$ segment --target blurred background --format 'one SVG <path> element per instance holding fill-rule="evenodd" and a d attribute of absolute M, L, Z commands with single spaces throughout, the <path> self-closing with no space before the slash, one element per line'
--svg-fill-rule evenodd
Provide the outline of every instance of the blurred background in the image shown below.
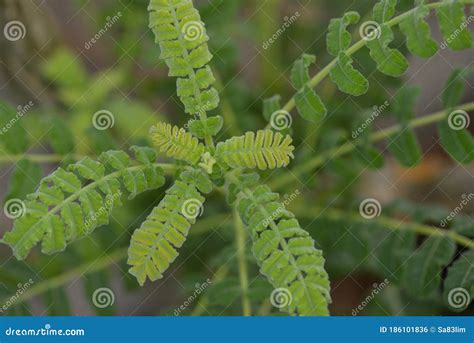
<path fill-rule="evenodd" d="M 186 127 L 188 118 L 176 94 L 175 80 L 168 77 L 166 65 L 159 60 L 159 49 L 148 26 L 147 1 L 0 0 L 0 25 L 16 20 L 23 25 L 20 39 L 13 41 L 0 37 L 0 100 L 23 113 L 19 121 L 26 134 L 14 136 L 14 143 L 0 139 L 0 193 L 4 200 L 22 198 L 33 191 L 41 179 L 60 165 L 66 165 L 84 156 L 95 156 L 109 149 L 128 149 L 131 145 L 149 145 L 148 128 L 160 120 Z M 372 169 L 352 156 L 342 156 L 329 160 L 317 170 L 298 177 L 290 171 L 294 166 L 348 140 L 355 118 L 392 99 L 397 90 L 407 83 L 421 88 L 416 107 L 417 117 L 442 110 L 441 95 L 446 81 L 455 68 L 473 67 L 474 49 L 454 53 L 444 48 L 427 61 L 409 54 L 397 29 L 394 45 L 405 53 L 412 66 L 401 80 L 377 72 L 366 50 L 356 53 L 355 66 L 369 78 L 371 86 L 368 94 L 355 98 L 339 92 L 334 84 L 326 79 L 317 90 L 328 109 L 328 117 L 322 130 L 294 117 L 292 129 L 297 155 L 289 169 L 262 175 L 263 180 L 272 180 L 286 173 L 289 182 L 277 189 L 282 195 L 302 194 L 289 204 L 324 252 L 331 281 L 333 302 L 331 310 L 332 315 L 437 315 L 457 314 L 446 306 L 441 285 L 425 295 L 410 291 L 411 279 L 399 275 L 405 263 L 391 269 L 393 255 L 402 254 L 403 242 L 390 239 L 383 245 L 376 245 L 391 234 L 383 222 L 352 221 L 350 211 L 357 217 L 361 199 L 374 198 L 381 203 L 383 215 L 400 221 L 435 226 L 463 201 L 463 195 L 474 193 L 473 166 L 455 163 L 440 146 L 435 125 L 430 125 L 416 130 L 423 152 L 423 161 L 415 168 L 404 168 L 387 152 L 384 164 Z M 162 190 L 144 193 L 114 212 L 110 224 L 96 230 L 92 235 L 73 244 L 63 254 L 43 256 L 37 248 L 26 261 L 16 262 L 7 246 L 0 245 L 0 308 L 3 315 L 241 315 L 241 299 L 232 214 L 219 192 L 212 195 L 178 258 L 162 279 L 141 288 L 127 271 L 126 250 L 132 233 L 164 194 Z M 215 112 L 226 119 L 219 140 L 265 127 L 268 123 L 262 115 L 263 100 L 279 93 L 283 104 L 295 93 L 290 81 L 292 63 L 303 53 L 316 54 L 317 60 L 311 71 L 312 75 L 332 60 L 326 50 L 326 36 L 329 20 L 355 9 L 367 20 L 376 1 L 277 0 L 194 0 L 207 27 L 213 59 L 212 64 L 221 94 L 221 106 Z M 272 288 L 259 273 L 248 243 L 247 251 L 252 313 L 264 315 L 280 313 L 268 301 Z M 472 202 L 465 206 L 451 225 L 467 236 L 473 236 Z M 92 124 L 92 116 L 103 109 L 113 114 L 114 124 L 109 130 L 97 130 Z M 387 110 L 372 125 L 373 132 L 397 122 Z M 474 78 L 467 77 L 463 102 L 474 101 Z M 2 211 L 0 215 L 0 237 L 11 228 L 12 222 Z M 442 41 L 435 15 L 428 17 L 435 40 Z M 269 45 L 268 40 L 289 20 L 291 24 Z M 401 0 L 398 12 L 411 8 L 412 1 Z M 441 280 L 447 274 L 444 268 L 436 274 Z M 101 305 L 97 295 L 104 290 L 102 296 L 106 306 Z M 386 146 L 380 142 L 376 147 L 384 153 Z M 423 237 L 416 237 L 415 244 L 422 245 Z M 472 307 L 460 314 L 472 314 Z M 9 118 L 0 118 L 5 126 Z M 410 263 L 410 252 L 404 261 Z"/>

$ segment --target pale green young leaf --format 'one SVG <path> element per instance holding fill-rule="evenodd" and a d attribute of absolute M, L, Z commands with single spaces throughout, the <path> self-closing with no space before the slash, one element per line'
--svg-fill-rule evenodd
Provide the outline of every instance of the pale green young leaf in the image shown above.
<path fill-rule="evenodd" d="M 304 86 L 301 90 L 299 90 L 295 96 L 295 101 L 298 112 L 301 117 L 306 120 L 312 122 L 319 122 L 326 116 L 327 110 L 324 104 L 321 99 L 316 93 L 315 91 L 308 86 Z"/>
<path fill-rule="evenodd" d="M 291 80 L 294 87 L 298 90 L 304 87 L 310 80 L 309 71 L 309 67 L 316 62 L 316 56 L 308 54 L 304 54 L 298 59 L 297 59 L 293 65 L 291 72 Z"/>
<path fill-rule="evenodd" d="M 328 33 L 326 37 L 326 43 L 328 52 L 333 56 L 338 56 L 340 52 L 343 52 L 349 48 L 352 40 L 351 34 L 346 28 L 351 24 L 356 24 L 360 20 L 360 16 L 356 11 L 351 11 L 344 14 L 342 18 L 331 19 L 328 30 Z"/>
<path fill-rule="evenodd" d="M 354 96 L 359 96 L 364 94 L 368 91 L 369 83 L 367 79 L 357 70 L 353 68 L 352 63 L 352 58 L 347 55 L 342 51 L 339 55 L 337 65 L 331 70 L 330 75 L 331 80 L 337 85 L 340 91 L 350 94 Z"/>
<path fill-rule="evenodd" d="M 373 19 L 379 23 L 384 23 L 391 19 L 394 15 L 395 13 L 395 9 L 398 0 L 381 0 L 374 6 L 373 13 Z"/>

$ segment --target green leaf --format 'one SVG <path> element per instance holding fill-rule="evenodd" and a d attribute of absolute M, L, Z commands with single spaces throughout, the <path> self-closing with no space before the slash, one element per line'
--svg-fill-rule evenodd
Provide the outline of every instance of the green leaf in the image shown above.
<path fill-rule="evenodd" d="M 331 19 L 328 30 L 328 33 L 326 37 L 326 43 L 329 54 L 333 56 L 338 56 L 341 52 L 345 52 L 349 48 L 352 41 L 351 33 L 347 31 L 347 27 L 351 24 L 356 24 L 360 20 L 360 16 L 356 11 L 351 11 L 344 14 L 342 18 Z"/>
<path fill-rule="evenodd" d="M 279 168 L 287 166 L 293 157 L 293 153 L 294 148 L 291 144 L 292 140 L 290 136 L 284 136 L 280 133 L 269 130 L 259 130 L 256 134 L 253 132 L 247 132 L 244 136 L 234 137 L 224 142 L 219 143 L 216 148 L 216 158 L 232 168 L 257 168 L 261 170 Z"/>
<path fill-rule="evenodd" d="M 464 93 L 464 87 L 465 79 L 474 71 L 470 69 L 461 70 L 463 69 L 455 69 L 451 74 L 444 86 L 444 89 L 442 97 L 444 107 L 447 109 L 451 109 L 457 106 L 461 100 Z"/>
<path fill-rule="evenodd" d="M 263 101 L 263 117 L 268 121 L 270 121 L 272 114 L 280 110 L 281 108 L 281 96 L 279 95 L 275 95 L 274 97 L 268 98 Z"/>
<path fill-rule="evenodd" d="M 9 185 L 9 189 L 5 199 L 13 199 L 11 198 L 21 199 L 23 198 L 28 194 L 34 191 L 42 177 L 42 171 L 41 167 L 38 163 L 27 160 L 21 160 L 16 163 L 15 169 L 12 174 L 10 180 Z"/>
<path fill-rule="evenodd" d="M 421 161 L 422 157 L 422 153 L 415 134 L 407 125 L 388 143 L 389 150 L 402 165 L 408 167 L 412 167 L 416 165 Z"/>
<path fill-rule="evenodd" d="M 429 24 L 425 21 L 425 17 L 429 14 L 428 8 L 424 5 L 420 5 L 405 19 L 399 24 L 400 29 L 407 38 L 407 46 L 410 52 L 422 58 L 428 58 L 432 56 L 437 52 L 438 48 L 437 42 L 431 38 L 431 33 Z"/>
<path fill-rule="evenodd" d="M 389 26 L 382 24 L 380 27 L 380 37 L 368 41 L 367 45 L 370 51 L 370 56 L 377 64 L 378 70 L 387 75 L 395 77 L 402 76 L 408 68 L 408 63 L 406 59 L 400 51 L 387 47 L 394 39 L 393 32 Z"/>
<path fill-rule="evenodd" d="M 47 254 L 63 251 L 67 244 L 93 231 L 96 227 L 108 223 L 108 218 L 114 206 L 120 203 L 122 185 L 132 194 L 159 187 L 164 184 L 163 170 L 157 166 L 144 165 L 128 166 L 128 157 L 122 152 L 109 152 L 100 156 L 102 163 L 86 158 L 68 167 L 68 172 L 60 167 L 52 174 L 42 180 L 40 185 L 36 192 L 28 195 L 24 203 L 26 210 L 23 215 L 14 221 L 13 229 L 5 234 L 2 241 L 10 246 L 17 259 L 24 259 L 37 243 L 42 242 L 42 251 Z M 153 169 L 153 174 L 148 172 Z"/>
<path fill-rule="evenodd" d="M 148 278 L 152 281 L 159 279 L 178 255 L 177 249 L 183 245 L 187 237 L 191 224 L 195 223 L 197 217 L 202 214 L 204 199 L 200 192 L 211 192 L 212 184 L 207 175 L 202 170 L 190 169 L 182 173 L 179 180 L 170 188 L 166 192 L 165 196 L 138 229 L 133 233 L 128 252 L 128 263 L 131 267 L 128 271 L 136 277 L 141 286 Z"/>
<path fill-rule="evenodd" d="M 441 48 L 445 48 L 447 46 L 454 51 L 458 51 L 472 47 L 472 38 L 464 13 L 464 4 L 458 1 L 444 0 L 446 4 L 437 8 L 436 11 L 439 23 L 440 29 L 443 35 L 445 41 L 442 43 Z"/>
<path fill-rule="evenodd" d="M 455 115 L 448 119 L 443 121 L 438 124 L 438 130 L 441 143 L 450 156 L 460 163 L 467 164 L 474 160 L 474 139 L 470 133 L 470 132 L 465 129 L 457 130 L 453 124 L 456 117 L 461 118 L 466 118 L 464 112 L 451 112 Z"/>
<path fill-rule="evenodd" d="M 64 120 L 58 117 L 53 117 L 50 123 L 51 124 L 51 128 L 48 134 L 51 146 L 53 150 L 57 153 L 61 155 L 65 155 L 73 151 L 75 147 L 74 136 L 69 128 L 64 121 Z"/>
<path fill-rule="evenodd" d="M 342 51 L 339 55 L 337 64 L 330 72 L 330 77 L 333 82 L 336 83 L 340 91 L 350 94 L 354 96 L 359 96 L 364 94 L 368 91 L 369 85 L 368 81 L 360 72 L 353 68 L 352 64 L 353 60 Z"/>
<path fill-rule="evenodd" d="M 443 268 L 450 263 L 455 252 L 456 246 L 452 240 L 446 237 L 432 236 L 425 241 L 410 258 L 407 263 L 405 278 L 405 283 L 408 289 L 413 295 L 421 297 L 428 297 L 438 288 L 441 282 L 441 272 Z"/>
<path fill-rule="evenodd" d="M 374 6 L 373 13 L 373 19 L 379 23 L 384 23 L 391 19 L 394 16 L 395 12 L 395 8 L 397 4 L 397 0 L 381 0 Z"/>
<path fill-rule="evenodd" d="M 199 143 L 198 139 L 183 129 L 166 123 L 159 123 L 150 129 L 150 133 L 154 143 L 161 152 L 172 158 L 185 161 L 194 166 L 200 159 L 205 150 L 204 144 Z"/>
<path fill-rule="evenodd" d="M 316 56 L 308 54 L 303 54 L 293 65 L 291 72 L 291 80 L 294 87 L 299 90 L 305 86 L 310 80 L 309 71 L 309 67 L 316 62 Z"/>
<path fill-rule="evenodd" d="M 223 125 L 223 118 L 220 116 L 213 116 L 215 117 L 210 117 L 205 120 L 205 126 L 201 120 L 196 120 L 192 121 L 189 125 L 189 129 L 190 133 L 197 137 L 202 139 L 206 136 L 215 136 L 222 129 Z"/>
<path fill-rule="evenodd" d="M 474 298 L 474 250 L 470 250 L 462 254 L 448 269 L 447 277 L 444 282 L 444 297 L 449 308 L 455 311 L 462 311 L 466 309 Z"/>
<path fill-rule="evenodd" d="M 314 90 L 307 86 L 304 86 L 295 96 L 295 100 L 296 106 L 301 117 L 306 120 L 312 122 L 318 122 L 322 120 L 325 116 L 327 112 L 326 108 L 320 97 L 316 94 Z"/>

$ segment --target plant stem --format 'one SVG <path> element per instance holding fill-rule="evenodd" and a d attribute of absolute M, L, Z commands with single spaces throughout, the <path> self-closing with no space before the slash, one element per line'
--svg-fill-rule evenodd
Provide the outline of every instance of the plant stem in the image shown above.
<path fill-rule="evenodd" d="M 80 266 L 70 270 L 55 277 L 48 279 L 33 286 L 20 295 L 15 302 L 15 305 L 22 303 L 34 297 L 47 291 L 61 286 L 83 276 L 103 269 L 126 258 L 127 256 L 127 248 L 123 248 L 115 251 L 110 254 L 105 255 L 91 262 L 86 263 Z M 11 298 L 1 299 L 0 304 L 5 304 Z"/>
<path fill-rule="evenodd" d="M 364 218 L 358 213 L 349 213 L 348 211 L 329 208 L 313 207 L 300 208 L 296 207 L 295 210 L 295 214 L 300 217 L 310 217 L 310 219 L 321 217 L 323 217 L 335 220 L 350 220 L 351 222 L 358 223 L 376 222 L 380 224 L 380 227 L 388 230 L 405 231 L 409 230 L 427 236 L 431 236 L 446 237 L 450 238 L 458 244 L 470 249 L 474 249 L 474 240 L 460 234 L 454 231 L 441 229 L 423 224 L 406 222 L 383 216 L 380 216 L 369 220 Z"/>
<path fill-rule="evenodd" d="M 252 316 L 251 310 L 252 311 L 250 302 L 248 296 L 248 290 L 249 286 L 248 277 L 248 271 L 246 257 L 246 251 L 245 247 L 246 241 L 246 233 L 238 213 L 234 205 L 233 210 L 234 225 L 236 240 L 236 247 L 238 256 L 239 276 L 240 284 L 242 295 L 242 304 L 243 316 Z"/>
<path fill-rule="evenodd" d="M 330 71 L 337 65 L 339 59 L 336 57 L 325 67 L 314 76 L 307 84 L 312 88 L 314 88 L 329 75 Z M 387 22 L 383 24 L 392 27 L 398 25 L 404 19 L 413 13 L 417 8 L 414 8 L 404 13 L 403 13 Z M 367 44 L 367 40 L 361 39 L 350 47 L 346 52 L 347 56 L 351 56 L 361 49 Z M 289 112 L 295 108 L 295 95 L 283 106 L 282 110 Z M 434 9 L 445 6 L 450 4 L 450 2 L 437 2 L 433 3 L 424 5 L 429 9 Z M 459 0 L 460 3 L 469 4 L 474 4 L 474 0 Z"/>
<path fill-rule="evenodd" d="M 327 161 L 353 151 L 359 143 L 350 141 L 314 157 L 294 168 L 290 174 L 285 174 L 270 183 L 272 188 L 277 188 L 285 186 L 292 182 L 294 178 L 312 170 L 322 165 Z M 438 122 L 442 120 L 446 117 L 446 111 L 441 111 L 419 118 L 412 120 L 407 126 L 411 128 L 415 128 Z M 393 136 L 398 133 L 403 129 L 401 125 L 394 125 L 394 126 L 381 130 L 370 135 L 369 140 L 371 142 L 377 142 Z M 467 111 L 474 110 L 474 102 L 470 102 L 456 107 L 455 109 Z"/>

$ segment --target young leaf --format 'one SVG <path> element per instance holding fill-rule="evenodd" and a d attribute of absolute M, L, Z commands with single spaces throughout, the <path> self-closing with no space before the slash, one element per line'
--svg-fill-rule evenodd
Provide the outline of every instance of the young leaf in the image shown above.
<path fill-rule="evenodd" d="M 268 121 L 272 120 L 271 119 L 272 114 L 281 109 L 281 96 L 279 95 L 275 95 L 274 97 L 268 98 L 263 101 L 263 117 Z"/>
<path fill-rule="evenodd" d="M 207 136 L 213 136 L 217 135 L 223 126 L 223 118 L 220 116 L 208 117 L 204 122 L 205 124 L 200 120 L 196 120 L 192 121 L 189 125 L 189 129 L 190 133 L 198 138 L 202 139 Z"/>
<path fill-rule="evenodd" d="M 338 60 L 337 65 L 331 70 L 330 75 L 331 80 L 336 83 L 340 91 L 350 94 L 354 96 L 359 96 L 364 94 L 368 91 L 369 85 L 368 81 L 360 72 L 353 68 L 352 63 L 352 59 L 343 52 L 340 52 Z"/>
<path fill-rule="evenodd" d="M 373 19 L 379 23 L 384 23 L 389 20 L 394 16 L 395 12 L 395 8 L 397 4 L 397 0 L 381 0 L 381 1 L 377 3 L 374 7 L 373 12 Z"/>
<path fill-rule="evenodd" d="M 377 68 L 383 73 L 390 76 L 398 77 L 404 74 L 408 68 L 408 62 L 404 56 L 400 51 L 388 47 L 389 43 L 393 41 L 394 37 L 391 28 L 386 25 L 382 24 L 379 29 L 380 30 L 378 38 L 368 41 L 367 45 L 370 51 L 370 55 L 377 64 Z"/>
<path fill-rule="evenodd" d="M 326 37 L 326 43 L 329 54 L 333 56 L 338 56 L 340 52 L 343 52 L 349 48 L 351 43 L 352 39 L 351 33 L 345 28 L 351 24 L 355 24 L 360 20 L 360 16 L 356 11 L 351 11 L 344 14 L 342 18 L 331 19 L 328 30 L 328 33 Z"/>
<path fill-rule="evenodd" d="M 294 87 L 299 90 L 305 86 L 310 80 L 309 71 L 309 67 L 316 62 L 316 56 L 308 54 L 303 54 L 293 65 L 291 72 L 291 80 Z"/>
<path fill-rule="evenodd" d="M 438 49 L 437 43 L 431 38 L 430 25 L 425 21 L 425 17 L 429 14 L 429 10 L 425 5 L 421 4 L 405 19 L 399 24 L 400 29 L 407 38 L 407 46 L 410 52 L 422 58 L 428 58 L 434 55 Z"/>
<path fill-rule="evenodd" d="M 289 164 L 291 158 L 293 158 L 293 153 L 294 148 L 291 144 L 292 140 L 290 136 L 285 137 L 279 133 L 268 130 L 259 130 L 256 134 L 253 132 L 247 132 L 244 136 L 234 137 L 224 142 L 219 143 L 216 148 L 216 158 L 233 168 L 257 168 L 261 170 L 285 167 Z"/>
<path fill-rule="evenodd" d="M 445 40 L 442 46 L 447 46 L 452 50 L 457 51 L 469 48 L 472 46 L 472 37 L 468 27 L 466 19 L 464 15 L 464 4 L 458 1 L 444 0 L 446 4 L 437 8 L 436 11 L 441 31 Z"/>

